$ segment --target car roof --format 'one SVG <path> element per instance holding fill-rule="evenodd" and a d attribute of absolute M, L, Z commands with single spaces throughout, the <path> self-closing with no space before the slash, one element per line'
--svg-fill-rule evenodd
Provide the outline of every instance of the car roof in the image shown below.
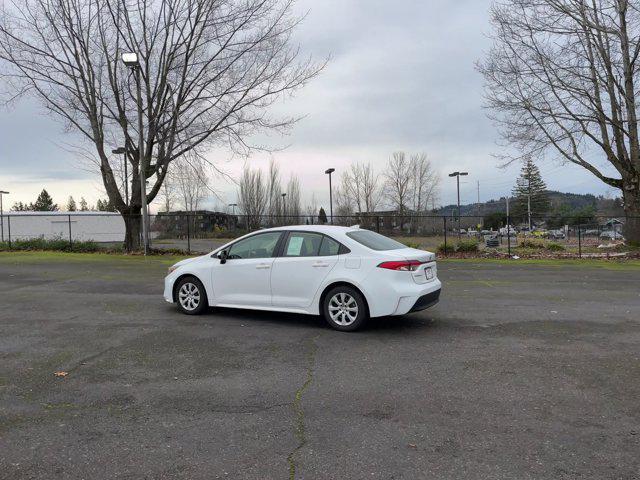
<path fill-rule="evenodd" d="M 351 231 L 355 231 L 360 228 L 354 227 L 350 227 L 330 225 L 295 225 L 291 226 L 285 226 L 262 229 L 257 232 L 278 231 L 306 231 L 330 234 L 332 233 L 335 234 L 345 233 Z"/>

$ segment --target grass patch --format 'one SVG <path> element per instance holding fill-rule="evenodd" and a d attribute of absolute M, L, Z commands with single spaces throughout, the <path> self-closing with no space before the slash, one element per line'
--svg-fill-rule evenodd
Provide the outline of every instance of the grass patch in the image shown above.
<path fill-rule="evenodd" d="M 36 263 L 45 262 L 76 263 L 91 262 L 98 263 L 102 262 L 107 263 L 115 263 L 120 262 L 133 265 L 170 265 L 180 260 L 196 256 L 178 255 L 160 255 L 156 256 L 130 255 L 119 253 L 96 252 L 92 253 L 63 252 L 55 251 L 0 251 L 0 263 Z"/>

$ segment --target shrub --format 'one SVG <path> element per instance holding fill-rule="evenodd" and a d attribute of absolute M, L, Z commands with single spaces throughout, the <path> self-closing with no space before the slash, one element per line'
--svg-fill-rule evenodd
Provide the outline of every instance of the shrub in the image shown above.
<path fill-rule="evenodd" d="M 479 245 L 478 241 L 471 239 L 473 240 L 462 240 L 456 243 L 448 244 L 446 246 L 446 253 L 459 252 L 475 252 L 479 251 Z M 438 244 L 437 251 L 439 253 L 445 253 L 445 243 Z"/>
<path fill-rule="evenodd" d="M 34 251 L 38 250 L 76 252 L 86 253 L 99 251 L 100 249 L 97 243 L 93 241 L 75 241 L 70 244 L 69 241 L 60 237 L 52 239 L 45 239 L 39 236 L 38 238 L 13 240 L 10 247 L 8 242 L 0 243 L 0 251 Z"/>
<path fill-rule="evenodd" d="M 477 252 L 479 249 L 479 245 L 478 241 L 474 240 L 462 240 L 456 244 L 456 250 L 454 251 L 467 252 Z"/>
<path fill-rule="evenodd" d="M 407 240 L 401 242 L 408 247 L 411 248 L 419 249 L 420 247 L 420 243 Z"/>
<path fill-rule="evenodd" d="M 561 244 L 555 242 L 551 242 L 547 245 L 547 249 L 551 251 L 564 251 L 565 249 L 565 247 Z"/>
<path fill-rule="evenodd" d="M 522 248 L 537 249 L 545 249 L 546 247 L 545 242 L 541 240 L 528 238 L 526 238 L 521 241 L 519 246 Z"/>

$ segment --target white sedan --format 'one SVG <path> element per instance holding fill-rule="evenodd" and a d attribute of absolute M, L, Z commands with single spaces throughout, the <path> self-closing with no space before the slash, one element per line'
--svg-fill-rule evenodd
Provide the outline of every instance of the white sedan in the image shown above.
<path fill-rule="evenodd" d="M 164 296 L 167 302 L 176 303 L 185 314 L 200 314 L 210 306 L 276 311 L 315 315 L 322 314 L 330 325 L 337 330 L 350 331 L 360 328 L 369 317 L 402 315 L 427 308 L 438 303 L 442 283 L 438 280 L 434 253 L 410 248 L 396 241 L 371 231 L 354 227 L 322 226 L 287 226 L 257 231 L 235 240 L 206 255 L 181 261 L 170 267 L 165 281 Z"/>

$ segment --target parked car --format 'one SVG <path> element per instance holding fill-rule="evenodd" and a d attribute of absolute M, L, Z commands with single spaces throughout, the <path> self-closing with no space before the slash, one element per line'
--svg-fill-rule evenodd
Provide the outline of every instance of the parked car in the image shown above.
<path fill-rule="evenodd" d="M 322 226 L 293 226 L 267 229 L 252 233 L 228 243 L 209 254 L 181 261 L 170 267 L 164 286 L 164 297 L 167 302 L 176 303 L 184 314 L 201 314 L 210 306 L 279 311 L 306 314 L 322 314 L 331 327 L 345 331 L 355 330 L 364 324 L 369 317 L 401 315 L 427 308 L 438 302 L 441 290 L 434 253 L 411 248 L 374 232 L 354 227 Z"/>
<path fill-rule="evenodd" d="M 552 230 L 548 231 L 548 238 L 554 239 L 555 240 L 564 239 L 565 237 L 565 233 L 563 230 L 555 229 L 556 230 Z"/>
<path fill-rule="evenodd" d="M 494 235 L 497 233 L 490 230 L 482 230 L 481 233 L 481 235 Z"/>
<path fill-rule="evenodd" d="M 600 233 L 600 237 L 601 239 L 614 240 L 619 240 L 623 241 L 625 240 L 623 236 L 620 232 L 616 232 L 616 231 L 611 230 L 609 231 L 604 231 Z"/>
<path fill-rule="evenodd" d="M 511 226 L 508 227 L 510 228 L 504 227 L 500 228 L 499 233 L 500 231 L 500 235 L 505 236 L 508 234 L 511 236 L 516 236 L 517 234 L 516 230 Z"/>
<path fill-rule="evenodd" d="M 532 236 L 536 237 L 537 238 L 547 238 L 550 236 L 550 232 L 546 230 L 542 229 L 537 229 L 532 232 Z"/>
<path fill-rule="evenodd" d="M 598 236 L 600 235 L 600 231 L 597 229 L 588 229 L 583 232 L 583 235 L 588 236 Z"/>

